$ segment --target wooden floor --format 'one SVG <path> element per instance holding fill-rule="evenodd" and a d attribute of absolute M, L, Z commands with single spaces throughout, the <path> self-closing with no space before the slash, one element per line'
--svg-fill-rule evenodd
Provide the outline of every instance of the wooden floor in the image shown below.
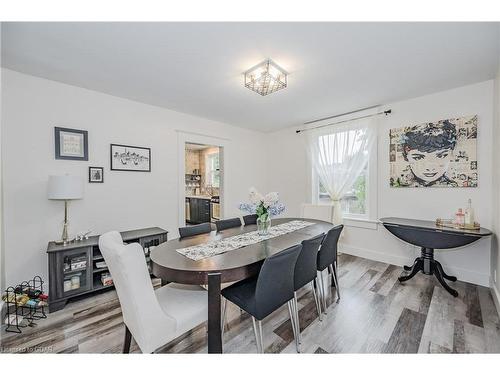
<path fill-rule="evenodd" d="M 343 254 L 339 260 L 339 268 L 341 299 L 336 303 L 334 288 L 329 290 L 327 315 L 323 315 L 323 322 L 318 320 L 311 291 L 306 288 L 300 292 L 299 302 L 302 337 L 302 352 L 308 353 L 500 353 L 500 321 L 489 289 L 462 282 L 452 283 L 459 292 L 459 298 L 454 298 L 435 282 L 434 278 L 420 274 L 402 285 L 396 280 L 401 271 L 399 267 Z M 65 309 L 49 315 L 47 319 L 38 321 L 38 326 L 25 328 L 22 334 L 5 333 L 3 326 L 0 342 L 0 352 L 117 353 L 121 351 L 124 334 L 124 329 L 119 304 L 114 290 L 68 304 Z M 256 353 L 256 346 L 250 317 L 228 302 L 228 320 L 224 336 L 224 351 L 228 353 Z M 286 305 L 264 320 L 263 327 L 265 351 L 269 353 L 295 353 L 295 347 Z M 160 349 L 159 353 L 206 353 L 206 326 L 202 325 Z M 132 352 L 139 352 L 138 346 L 133 343 Z"/>

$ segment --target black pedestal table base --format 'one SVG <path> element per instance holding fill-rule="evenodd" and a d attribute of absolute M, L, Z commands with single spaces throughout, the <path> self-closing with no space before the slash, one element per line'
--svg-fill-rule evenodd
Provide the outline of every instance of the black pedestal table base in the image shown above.
<path fill-rule="evenodd" d="M 434 259 L 434 249 L 422 247 L 421 256 L 415 259 L 413 266 L 405 266 L 403 267 L 405 271 L 410 272 L 407 274 L 403 273 L 398 279 L 400 282 L 404 282 L 412 278 L 420 271 L 427 275 L 435 275 L 440 283 L 449 293 L 455 297 L 458 297 L 458 292 L 447 284 L 445 280 L 446 279 L 453 282 L 457 281 L 456 277 L 448 275 L 444 272 L 442 265 L 438 261 Z"/>

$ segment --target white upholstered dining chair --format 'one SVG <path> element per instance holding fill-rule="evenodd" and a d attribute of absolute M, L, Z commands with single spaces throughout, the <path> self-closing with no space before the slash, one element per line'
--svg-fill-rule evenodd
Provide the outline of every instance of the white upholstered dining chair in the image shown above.
<path fill-rule="evenodd" d="M 315 219 L 325 221 L 331 223 L 333 222 L 333 215 L 334 205 L 318 205 L 302 203 L 301 208 L 301 217 L 307 219 Z"/>
<path fill-rule="evenodd" d="M 123 352 L 128 353 L 130 349 L 131 337 L 135 340 L 142 352 L 150 353 L 207 320 L 208 309 L 207 304 L 207 293 L 202 287 L 172 283 L 154 290 L 145 260 L 143 248 L 139 243 L 124 244 L 119 232 L 113 231 L 99 236 L 99 247 L 113 279 L 120 303 L 126 330 Z"/>

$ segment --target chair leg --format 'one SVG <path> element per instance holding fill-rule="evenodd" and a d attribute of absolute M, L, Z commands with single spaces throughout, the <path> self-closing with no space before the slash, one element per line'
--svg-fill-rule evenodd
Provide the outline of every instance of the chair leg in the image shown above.
<path fill-rule="evenodd" d="M 316 289 L 314 285 L 314 282 L 309 283 L 311 284 L 312 291 L 315 302 L 318 315 L 320 321 L 322 321 L 322 316 L 320 302 L 318 296 L 316 292 Z"/>
<path fill-rule="evenodd" d="M 260 320 L 258 321 L 259 337 L 260 343 L 261 353 L 264 353 L 263 338 L 262 325 L 262 321 Z"/>
<path fill-rule="evenodd" d="M 334 279 L 337 296 L 337 302 L 340 298 L 339 285 L 338 281 L 337 272 L 337 266 L 335 261 L 333 264 L 329 266 L 331 269 L 333 279 Z"/>
<path fill-rule="evenodd" d="M 296 329 L 299 345 L 302 343 L 300 328 L 300 323 L 298 309 L 297 294 L 298 293 L 294 292 L 294 303 L 295 311 L 296 325 Z"/>
<path fill-rule="evenodd" d="M 260 347 L 261 342 L 259 338 L 259 333 L 256 322 L 256 320 L 252 315 L 252 320 L 255 337 L 256 341 L 257 349 L 258 353 L 261 353 L 261 345 Z"/>
<path fill-rule="evenodd" d="M 295 317 L 293 303 L 291 299 L 288 303 L 288 307 L 290 316 L 290 319 L 292 327 L 296 349 L 297 353 L 300 353 L 300 349 L 298 339 L 296 328 Z"/>
<path fill-rule="evenodd" d="M 323 309 L 324 313 L 327 314 L 327 306 L 326 299 L 327 295 L 325 287 L 325 282 L 323 276 L 323 271 L 319 271 L 319 275 L 318 277 L 319 281 L 318 283 L 321 290 L 322 299 Z"/>
<path fill-rule="evenodd" d="M 126 325 L 125 326 L 125 336 L 123 348 L 122 353 L 126 354 L 130 353 L 130 349 L 132 336 L 130 331 Z"/>
<path fill-rule="evenodd" d="M 222 338 L 224 334 L 224 332 L 226 319 L 227 303 L 227 299 L 223 297 L 222 298 L 222 307 L 221 332 Z"/>

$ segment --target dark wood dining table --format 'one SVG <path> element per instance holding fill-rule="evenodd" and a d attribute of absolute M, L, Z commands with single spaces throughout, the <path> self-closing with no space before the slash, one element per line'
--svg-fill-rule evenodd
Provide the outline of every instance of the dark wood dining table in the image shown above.
<path fill-rule="evenodd" d="M 289 218 L 272 219 L 272 226 L 295 220 L 305 220 L 314 224 L 298 230 L 276 237 L 221 254 L 195 261 L 181 254 L 175 250 L 258 230 L 256 225 L 248 225 L 224 230 L 219 232 L 213 231 L 211 233 L 198 235 L 181 239 L 174 239 L 157 246 L 151 253 L 152 273 L 164 282 L 172 282 L 195 285 L 208 285 L 208 353 L 222 353 L 221 318 L 221 284 L 238 281 L 257 275 L 264 260 L 268 257 L 321 233 L 325 233 L 333 227 L 332 223 L 311 219 Z"/>

